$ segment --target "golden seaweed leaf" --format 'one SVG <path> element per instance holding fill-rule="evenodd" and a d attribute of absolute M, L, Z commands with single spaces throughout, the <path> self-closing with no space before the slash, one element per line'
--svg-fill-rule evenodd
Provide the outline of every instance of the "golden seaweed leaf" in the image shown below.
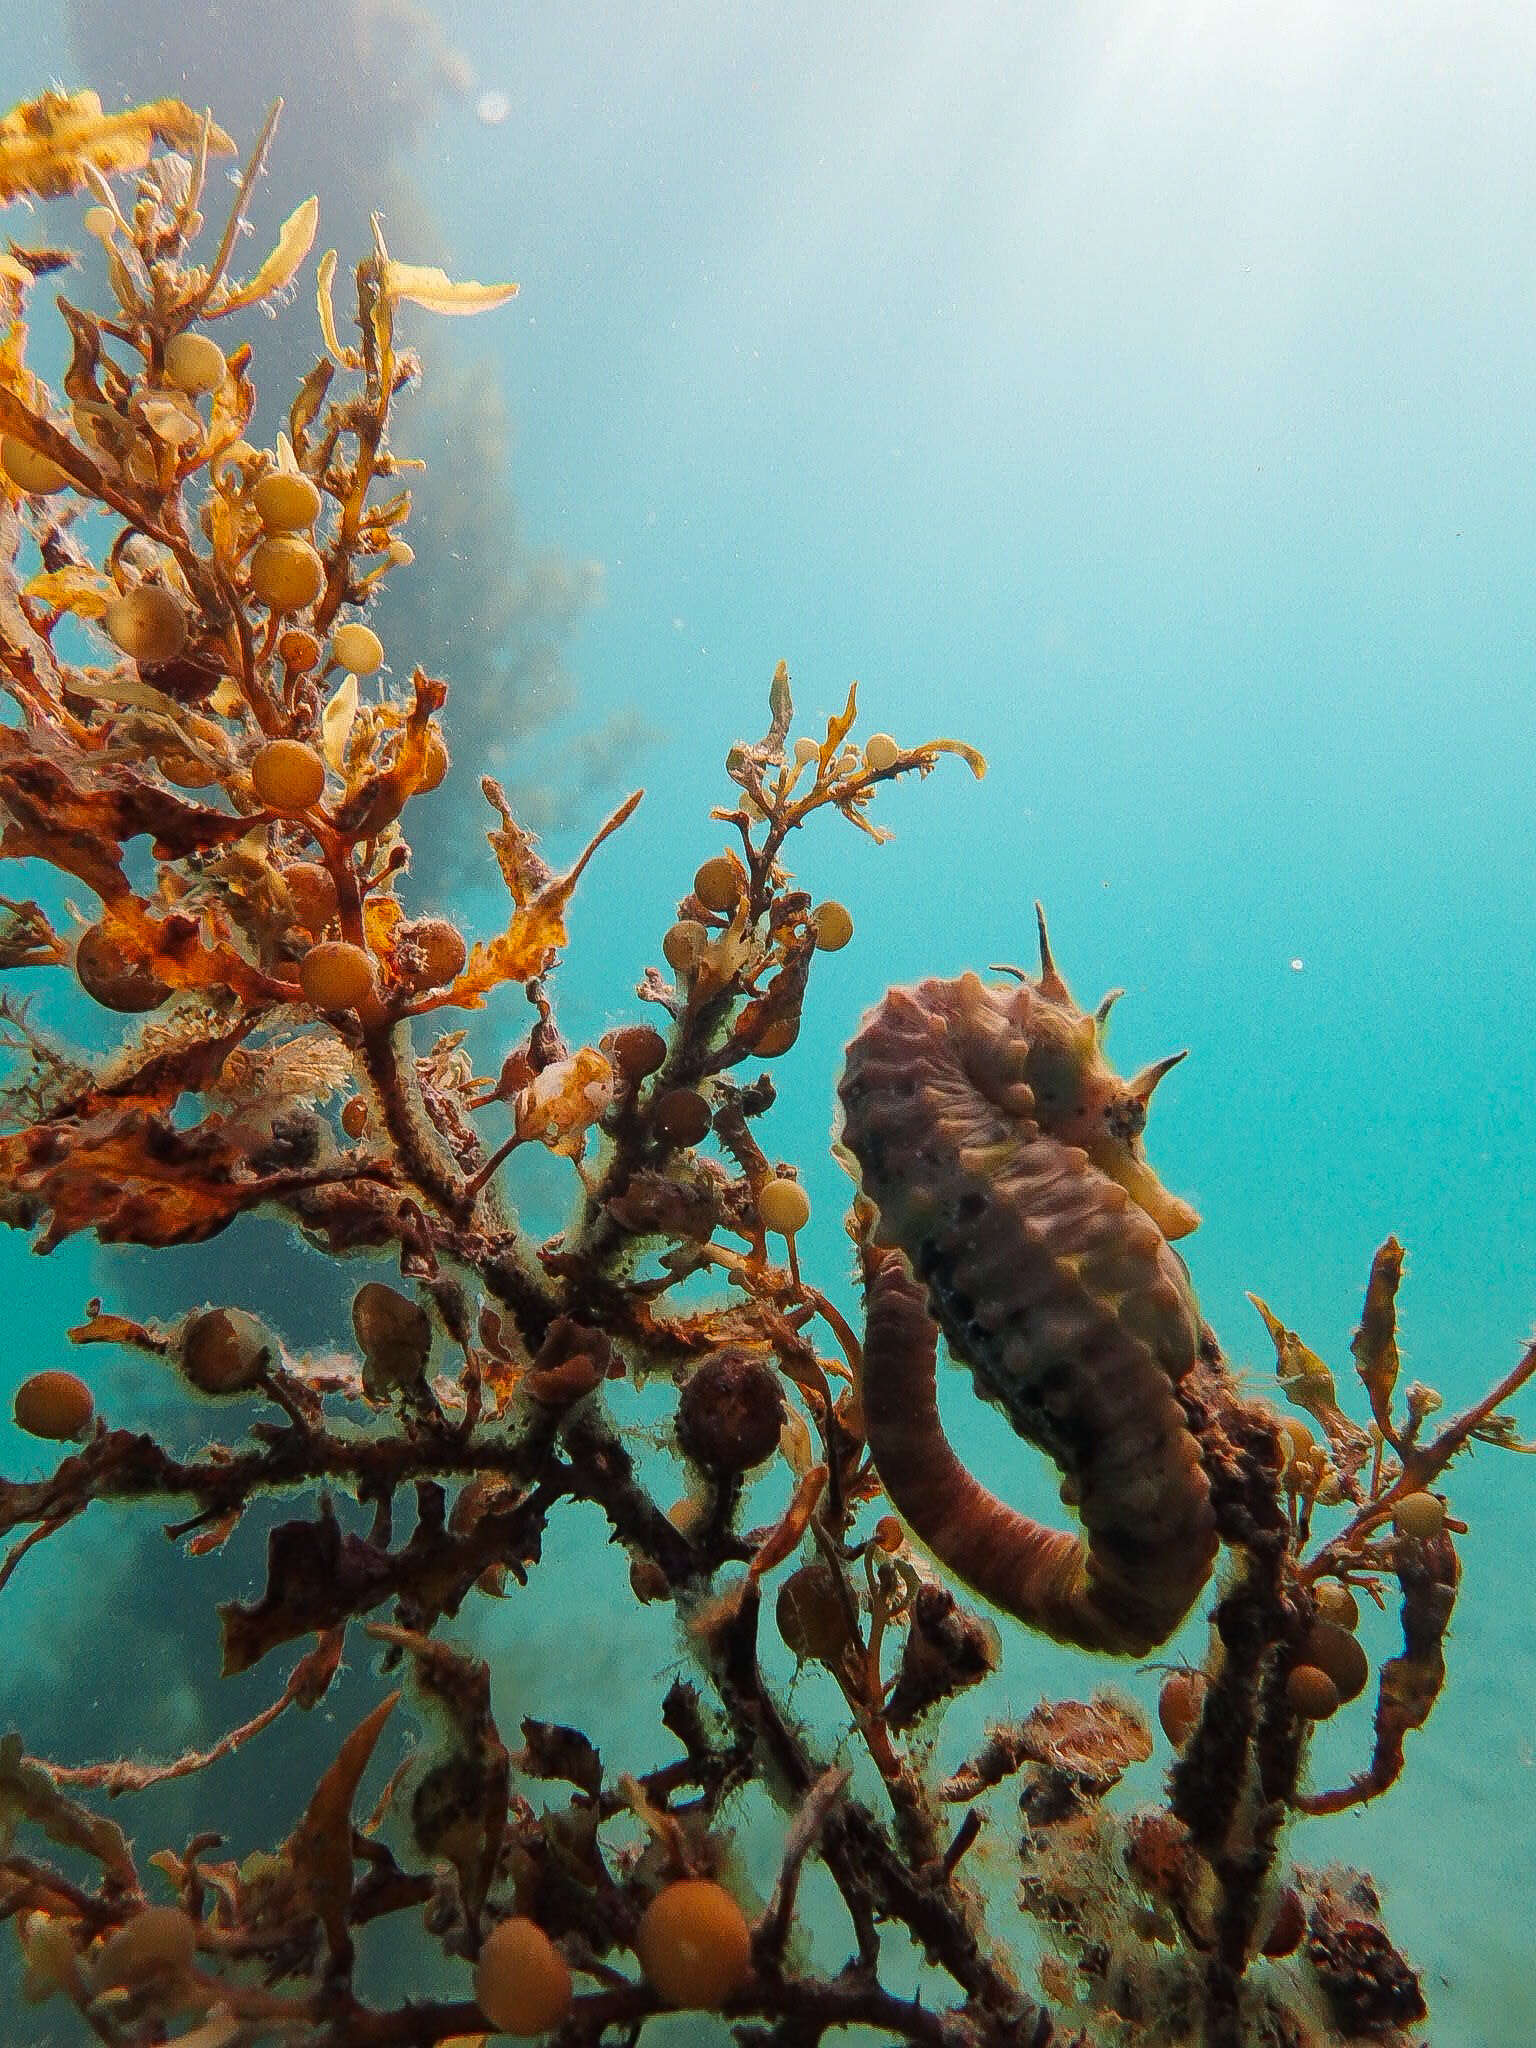
<path fill-rule="evenodd" d="M 317 267 L 316 280 L 317 311 L 326 347 L 333 358 L 345 368 L 355 369 L 361 366 L 362 358 L 358 351 L 342 343 L 336 324 L 333 297 L 333 286 L 337 265 L 337 253 L 333 248 L 322 256 Z"/>
<path fill-rule="evenodd" d="M 317 230 L 319 213 L 318 199 L 312 195 L 294 209 L 282 225 L 275 246 L 252 277 L 245 284 L 232 287 L 207 308 L 209 315 L 221 317 L 237 309 L 256 303 L 290 284 L 312 247 Z"/>
<path fill-rule="evenodd" d="M 141 1350 L 153 1355 L 164 1356 L 169 1348 L 168 1340 L 155 1334 L 148 1326 L 124 1315 L 103 1309 L 99 1298 L 93 1298 L 87 1305 L 85 1322 L 66 1331 L 70 1343 L 81 1345 L 101 1343 Z"/>
<path fill-rule="evenodd" d="M 98 93 L 87 90 L 72 94 L 49 92 L 0 118 L 0 204 L 28 195 L 43 199 L 63 196 L 83 188 L 93 170 L 108 175 L 142 170 L 158 144 L 196 154 L 202 147 L 205 133 L 210 154 L 234 154 L 235 144 L 223 130 L 179 100 L 167 98 L 113 114 L 104 113 Z"/>
<path fill-rule="evenodd" d="M 857 680 L 851 682 L 847 699 L 842 713 L 829 717 L 826 736 L 821 749 L 820 759 L 823 764 L 830 763 L 853 727 L 857 716 Z"/>
<path fill-rule="evenodd" d="M 502 867 L 518 906 L 505 932 L 490 941 L 476 941 L 462 975 L 447 990 L 442 1000 L 465 1007 L 481 1007 L 485 993 L 502 982 L 526 982 L 544 971 L 568 939 L 563 915 L 579 878 L 598 847 L 630 817 L 644 792 L 634 791 L 603 824 L 568 873 L 543 882 L 526 900 L 517 895 L 527 871 Z"/>
<path fill-rule="evenodd" d="M 26 283 L 13 272 L 24 267 L 9 261 L 0 265 L 0 313 L 5 323 L 0 330 L 0 387 L 28 401 L 36 399 L 40 389 L 38 381 L 25 365 L 28 330 L 23 314 L 25 299 Z"/>
<path fill-rule="evenodd" d="M 412 673 L 413 702 L 403 721 L 400 741 L 386 766 L 367 771 L 334 811 L 335 827 L 349 837 L 370 836 L 394 822 L 409 799 L 431 781 L 435 750 L 443 745 L 432 718 L 447 699 L 446 685 L 418 668 Z M 346 741 L 337 741 L 345 756 Z"/>
<path fill-rule="evenodd" d="M 128 764 L 82 753 L 66 744 L 57 732 L 41 726 L 0 728 L 0 800 L 6 820 L 0 848 L 9 858 L 37 857 L 84 882 L 106 900 L 126 893 L 119 850 L 132 837 L 150 836 L 159 858 L 178 858 L 224 846 L 245 835 L 249 820 L 183 799 L 153 785 Z"/>
<path fill-rule="evenodd" d="M 90 1116 L 39 1123 L 0 1140 L 0 1220 L 21 1228 L 43 1224 L 35 1249 L 45 1254 L 69 1236 L 91 1230 L 100 1241 L 162 1246 L 203 1241 L 221 1232 L 243 1209 L 255 1207 L 270 1192 L 249 1170 L 247 1147 L 238 1129 L 216 1117 L 185 1131 L 176 1128 L 168 1115 L 142 1100 L 103 1103 Z"/>
<path fill-rule="evenodd" d="M 409 302 L 438 314 L 467 315 L 493 309 L 509 301 L 519 291 L 515 282 L 487 285 L 474 280 L 452 281 L 440 267 L 412 265 L 390 258 L 384 263 L 381 295 L 387 303 Z"/>
<path fill-rule="evenodd" d="M 976 748 L 964 742 L 949 738 L 941 738 L 923 743 L 914 751 L 921 756 L 932 756 L 943 752 L 955 755 L 966 763 L 977 780 L 984 779 L 987 771 L 986 757 Z"/>
<path fill-rule="evenodd" d="M 321 749 L 328 764 L 338 775 L 346 772 L 348 744 L 357 715 L 359 702 L 359 689 L 357 676 L 348 672 L 325 706 L 320 721 L 319 733 Z"/>
<path fill-rule="evenodd" d="M 366 946 L 376 959 L 394 962 L 396 937 L 406 917 L 398 897 L 379 888 L 369 894 L 363 909 L 363 925 Z"/>
<path fill-rule="evenodd" d="M 242 343 L 228 352 L 224 382 L 212 395 L 211 410 L 207 436 L 208 457 L 210 464 L 218 462 L 221 452 L 235 446 L 242 440 L 256 407 L 256 391 L 250 377 L 251 350 L 248 344 Z"/>
<path fill-rule="evenodd" d="M 97 619 L 103 616 L 108 605 L 118 594 L 115 584 L 104 574 L 89 563 L 70 563 L 56 570 L 44 571 L 32 577 L 25 586 L 25 595 L 59 613 L 69 612 L 82 619 Z"/>
<path fill-rule="evenodd" d="M 1351 1349 L 1377 1425 L 1389 1442 L 1395 1437 L 1391 1411 L 1392 1396 L 1399 1373 L 1399 1355 L 1396 1340 L 1396 1297 L 1403 1270 L 1404 1248 L 1394 1236 L 1390 1236 L 1375 1253 L 1359 1325 L 1352 1340 Z"/>
<path fill-rule="evenodd" d="M 257 1206 L 268 1186 L 252 1153 L 252 1131 L 234 1118 L 215 1116 L 186 1128 L 173 1121 L 179 1100 L 204 1090 L 249 1027 L 238 1019 L 220 1034 L 177 1037 L 167 1030 L 152 1034 L 135 1064 L 119 1058 L 115 1073 L 73 1070 L 62 1076 L 31 1123 L 0 1139 L 0 1218 L 16 1227 L 44 1226 L 37 1248 L 44 1252 L 78 1231 L 93 1230 L 101 1241 L 156 1245 L 200 1241 L 216 1234 L 243 1209 Z"/>
<path fill-rule="evenodd" d="M 481 1007 L 487 991 L 505 982 L 527 982 L 546 970 L 559 950 L 568 942 L 563 913 L 569 894 L 563 880 L 515 913 L 506 931 L 490 941 L 476 941 L 464 971 L 448 992 L 448 1000 L 465 1007 Z"/>
<path fill-rule="evenodd" d="M 236 993 L 252 1006 L 283 997 L 286 992 L 270 981 L 228 942 L 223 919 L 215 905 L 207 906 L 207 922 L 178 909 L 161 918 L 131 894 L 115 898 L 106 906 L 98 929 L 130 968 L 143 968 L 171 989 Z"/>
<path fill-rule="evenodd" d="M 343 1741 L 337 1756 L 322 1777 L 300 1823 L 286 1848 L 307 1905 L 322 1922 L 333 1957 L 351 1957 L 351 1943 L 347 1922 L 353 1880 L 352 1801 L 385 1724 L 401 1696 L 398 1689 L 388 1694 Z"/>
<path fill-rule="evenodd" d="M 825 1464 L 817 1463 L 801 1476 L 784 1513 L 759 1544 L 749 1564 L 748 1577 L 754 1584 L 767 1572 L 793 1553 L 808 1527 L 827 1484 L 829 1469 Z"/>
<path fill-rule="evenodd" d="M 505 885 L 515 904 L 523 905 L 554 877 L 554 871 L 538 852 L 535 835 L 518 822 L 500 785 L 493 777 L 485 776 L 480 780 L 482 793 L 499 814 L 501 823 L 487 834 Z"/>
<path fill-rule="evenodd" d="M 1276 1350 L 1276 1375 L 1289 1402 L 1311 1414 L 1326 1433 L 1342 1471 L 1356 1472 L 1369 1454 L 1370 1438 L 1339 1406 L 1334 1376 L 1324 1361 L 1293 1331 L 1288 1329 L 1261 1298 L 1250 1292 L 1247 1297 L 1262 1317 Z"/>

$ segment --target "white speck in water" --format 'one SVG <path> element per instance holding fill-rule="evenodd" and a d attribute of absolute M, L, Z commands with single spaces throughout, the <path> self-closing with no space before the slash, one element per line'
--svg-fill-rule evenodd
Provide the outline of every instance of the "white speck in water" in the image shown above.
<path fill-rule="evenodd" d="M 1289 964 L 1292 971 L 1298 973 L 1304 970 L 1304 960 L 1298 956 L 1290 960 Z"/>
<path fill-rule="evenodd" d="M 508 95 L 500 89 L 488 89 L 479 95 L 475 104 L 476 118 L 484 125 L 497 127 L 507 119 L 511 110 L 511 103 Z"/>

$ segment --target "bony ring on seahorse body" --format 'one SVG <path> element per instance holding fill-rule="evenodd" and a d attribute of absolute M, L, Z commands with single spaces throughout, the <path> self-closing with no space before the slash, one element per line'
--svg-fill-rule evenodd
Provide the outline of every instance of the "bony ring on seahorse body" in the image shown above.
<path fill-rule="evenodd" d="M 1198 1356 L 1202 1323 L 1187 1272 L 1170 1241 L 1195 1228 L 1198 1215 L 1159 1183 L 1139 1142 L 1151 1093 L 1172 1058 L 1123 1080 L 1104 1061 L 1100 1038 L 1113 995 L 1090 1014 L 1077 1007 L 1055 966 L 1038 905 L 1042 972 L 1011 987 L 989 986 L 974 974 L 889 991 L 850 1045 L 842 1084 L 843 1138 L 879 1217 L 866 1258 L 868 1301 L 862 1399 L 871 1455 L 895 1507 L 940 1562 L 1007 1613 L 1065 1643 L 1141 1657 L 1173 1634 L 1207 1582 L 1218 1545 L 1207 1477 L 1175 1390 Z M 962 1464 L 945 1438 L 935 1400 L 937 1330 L 987 1399 L 1057 1464 L 1083 1534 L 1048 1529 L 991 1495 Z"/>

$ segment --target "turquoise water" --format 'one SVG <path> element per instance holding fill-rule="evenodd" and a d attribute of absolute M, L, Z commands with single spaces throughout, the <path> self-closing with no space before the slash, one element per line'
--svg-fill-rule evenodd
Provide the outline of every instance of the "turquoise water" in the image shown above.
<path fill-rule="evenodd" d="M 825 821 L 794 854 L 811 888 L 849 903 L 857 939 L 819 970 L 773 1126 L 775 1149 L 802 1162 L 817 1207 L 802 1255 L 847 1298 L 842 1179 L 826 1153 L 841 1044 L 889 982 L 1029 956 L 1037 894 L 1077 993 L 1127 986 L 1113 1045 L 1123 1066 L 1188 1045 L 1156 1104 L 1151 1155 L 1206 1219 L 1186 1248 L 1204 1306 L 1235 1362 L 1265 1367 L 1250 1288 L 1342 1368 L 1373 1246 L 1394 1230 L 1411 1252 L 1402 1304 L 1407 1371 L 1464 1402 L 1512 1363 L 1536 1313 L 1536 950 L 1532 950 L 1536 284 L 1535 15 L 1491 4 L 1144 4 L 758 9 L 675 3 L 626 22 L 591 4 L 517 10 L 465 3 L 438 10 L 475 83 L 440 102 L 409 163 L 460 274 L 521 280 L 513 308 L 477 324 L 514 419 L 517 496 L 531 532 L 603 567 L 604 594 L 566 652 L 578 696 L 559 734 L 635 709 L 650 732 L 631 764 L 648 800 L 579 896 L 560 1004 L 573 1039 L 618 1019 L 699 859 L 716 849 L 725 746 L 762 729 L 773 663 L 787 657 L 803 713 L 824 718 L 857 675 L 870 723 L 909 741 L 954 732 L 988 753 L 984 784 L 947 762 L 924 787 L 881 793 L 885 848 Z M 1531 1866 L 1536 1810 L 1530 1575 L 1536 1472 L 1487 1451 L 1457 1472 L 1452 1499 L 1470 1524 L 1447 1693 L 1390 1800 L 1300 1836 L 1299 1853 L 1373 1869 L 1396 1937 L 1427 1971 L 1437 2048 L 1490 2048 L 1536 2035 Z M 51 1361 L 103 1269 L 75 1246 L 43 1264 L 0 1242 L 13 1331 L 8 1374 Z M 571 1713 L 569 1617 L 494 1616 L 518 1709 Z M 53 11 L 30 0 L 0 62 L 6 99 L 74 70 Z M 631 1614 L 596 1603 L 581 1681 L 650 1697 Z M 1101 1675 L 1012 1634 L 996 1713 Z M 201 1711 L 150 1656 L 132 1741 L 175 1742 Z M 1318 1776 L 1356 1767 L 1367 1736 L 1363 1706 L 1326 1731 Z M 1028 1455 L 954 1402 L 954 1434 L 992 1469 Z M 47 1650 L 54 1594 L 25 1568 L 5 1597 Z M 199 1662 L 203 1619 L 190 1603 L 165 1639 Z M 551 845 L 563 854 L 598 813 L 595 798 Z M 82 1718 L 98 1672 L 69 1663 Z M 485 91 L 507 95 L 504 120 L 476 115 Z"/>

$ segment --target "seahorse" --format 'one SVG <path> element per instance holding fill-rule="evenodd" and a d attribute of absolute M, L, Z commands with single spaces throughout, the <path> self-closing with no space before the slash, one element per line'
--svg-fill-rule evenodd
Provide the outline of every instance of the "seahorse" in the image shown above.
<path fill-rule="evenodd" d="M 844 1139 L 876 1214 L 866 1246 L 867 1327 L 860 1393 L 871 1454 L 895 1508 L 939 1562 L 1001 1609 L 1058 1640 L 1103 1652 L 1142 1657 L 1175 1632 L 1209 1578 L 1218 1545 L 1207 1474 L 1176 1390 L 1199 1356 L 1203 1325 L 1187 1269 L 1172 1243 L 1198 1225 L 1197 1212 L 1161 1185 L 1140 1142 L 1152 1091 L 1180 1053 L 1122 1080 L 1102 1056 L 1103 1028 L 1118 989 L 1090 1013 L 1079 1009 L 1056 968 L 1039 905 L 1040 976 L 1011 969 L 1018 986 L 987 985 L 975 973 L 890 990 L 852 1040 L 840 1089 Z M 1062 1473 L 1061 1498 L 1080 1518 L 1082 1534 L 1046 1528 L 988 1492 L 947 1443 L 935 1399 L 937 1329 L 982 1396 L 1001 1408 L 1018 1434 L 1050 1455 Z"/>

